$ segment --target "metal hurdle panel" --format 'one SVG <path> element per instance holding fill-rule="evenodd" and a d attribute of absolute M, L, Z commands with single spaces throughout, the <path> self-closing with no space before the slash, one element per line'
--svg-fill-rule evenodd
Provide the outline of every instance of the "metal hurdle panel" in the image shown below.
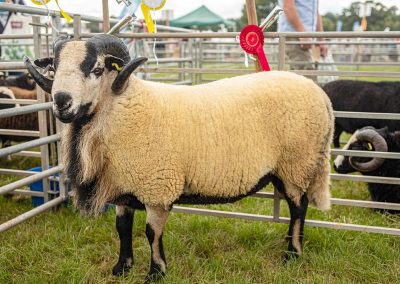
<path fill-rule="evenodd" d="M 133 39 L 144 38 L 149 39 L 149 45 L 155 38 L 163 40 L 171 39 L 178 40 L 178 45 L 183 40 L 188 40 L 187 51 L 180 53 L 181 61 L 171 58 L 163 61 L 159 59 L 163 67 L 148 66 L 140 68 L 140 72 L 147 74 L 152 73 L 172 73 L 177 74 L 176 80 L 185 81 L 186 75 L 190 78 L 187 83 L 200 83 L 207 80 L 202 79 L 202 74 L 227 74 L 234 75 L 252 73 L 254 69 L 224 68 L 209 68 L 203 67 L 207 60 L 204 56 L 205 46 L 215 44 L 201 41 L 201 39 L 231 39 L 233 44 L 236 37 L 240 33 L 192 33 L 182 29 L 158 28 L 167 32 L 152 34 L 121 33 L 116 35 L 123 39 Z M 272 63 L 276 65 L 278 70 L 285 70 L 285 44 L 294 44 L 290 39 L 309 37 L 317 38 L 320 42 L 326 42 L 321 38 L 330 39 L 351 38 L 353 43 L 359 45 L 364 44 L 358 39 L 383 39 L 389 38 L 393 39 L 400 38 L 400 32 L 346 32 L 338 33 L 334 32 L 298 33 L 272 33 L 265 33 L 266 44 L 272 43 L 277 51 L 276 57 Z M 174 212 L 212 216 L 285 223 L 289 222 L 288 218 L 280 216 L 280 199 L 277 193 L 258 192 L 255 197 L 273 199 L 273 215 L 271 216 L 195 208 L 180 206 L 174 206 Z M 400 229 L 331 222 L 316 220 L 307 220 L 306 224 L 312 226 L 368 232 L 400 235 Z M 327 75 L 357 77 L 381 77 L 400 78 L 400 72 L 371 72 L 349 71 L 316 71 L 294 70 L 293 72 L 304 75 Z M 23 221 L 60 203 L 68 197 L 65 187 L 60 192 L 60 196 L 0 226 L 0 232 L 5 230 Z M 400 210 L 400 204 L 394 204 L 368 201 L 331 198 L 332 204 L 346 206 Z M 59 134 L 46 137 L 42 126 L 41 135 L 39 139 L 0 150 L 0 157 L 37 145 L 42 145 L 59 140 Z M 62 164 L 37 174 L 0 188 L 0 194 L 12 191 L 23 185 L 42 179 L 62 170 Z M 346 180 L 381 183 L 400 184 L 400 178 L 384 178 L 369 176 L 362 176 L 331 174 L 333 180 Z M 400 153 L 387 153 L 354 151 L 333 149 L 332 155 L 345 154 L 349 156 L 370 157 L 381 157 L 395 159 L 400 159 Z M 400 114 L 383 114 L 344 112 L 334 112 L 336 117 L 360 117 L 380 119 L 400 119 Z M 22 107 L 17 110 L 0 111 L 0 118 L 19 113 L 26 113 L 50 108 L 49 103 L 43 103 Z M 100 18 L 73 15 L 75 20 L 73 38 L 89 38 L 95 34 L 81 32 L 80 24 L 82 20 L 100 22 Z M 21 61 L 14 63 L 0 63 L 0 69 L 25 69 Z M 22 12 L 43 15 L 48 15 L 45 10 L 36 8 L 24 7 Z M 41 34 L 36 37 L 38 46 L 41 36 L 50 36 L 50 34 Z M 169 66 L 165 67 L 164 63 L 178 63 L 177 67 Z M 10 4 L 0 4 L 0 9 L 8 9 Z M 12 4 L 14 11 L 21 11 L 19 7 Z M 21 35 L 20 38 L 31 38 L 33 35 Z M 58 12 L 52 11 L 52 16 L 59 17 Z M 17 38 L 12 36 L 0 36 L 0 38 Z M 25 172 L 20 173 L 24 176 L 29 174 Z M 61 173 L 60 179 L 64 178 Z M 336 44 L 340 42 L 331 41 Z M 379 65 L 380 61 L 374 64 Z M 364 64 L 356 63 L 360 66 Z"/>
<path fill-rule="evenodd" d="M 289 39 L 294 38 L 312 37 L 317 39 L 324 38 L 350 38 L 354 39 L 375 38 L 381 39 L 386 38 L 395 39 L 400 37 L 400 32 L 390 32 L 386 33 L 376 32 L 343 32 L 339 33 L 331 32 L 315 32 L 313 33 L 264 33 L 265 38 L 277 38 L 278 52 L 276 65 L 278 70 L 284 70 L 285 64 L 285 47 L 287 43 L 296 44 Z M 274 203 L 273 207 L 273 215 L 269 216 L 236 212 L 231 212 L 206 209 L 193 208 L 185 206 L 174 206 L 173 212 L 232 218 L 239 218 L 244 219 L 283 223 L 289 223 L 289 218 L 280 216 L 280 199 L 275 189 L 274 193 L 259 192 L 254 195 L 256 197 L 273 199 Z M 201 74 L 233 74 L 237 75 L 255 72 L 251 69 L 235 69 L 201 68 L 204 61 L 200 61 L 195 68 L 157 68 L 145 67 L 141 68 L 142 72 L 186 73 L 199 75 L 197 82 L 202 82 Z M 385 234 L 400 235 L 400 229 L 344 223 L 330 222 L 318 220 L 306 220 L 306 224 L 311 226 Z M 371 72 L 349 71 L 328 71 L 295 70 L 291 71 L 303 75 L 338 76 L 361 77 L 381 77 L 400 78 L 400 72 Z M 203 33 L 199 34 L 167 33 L 161 34 L 148 34 L 144 35 L 130 34 L 118 34 L 123 38 L 136 38 L 141 37 L 152 38 L 156 37 L 161 38 L 192 38 L 196 39 L 221 38 L 234 38 L 240 34 L 236 33 Z M 369 208 L 400 210 L 400 204 L 387 203 L 368 201 L 334 198 L 330 199 L 333 205 L 351 206 Z M 400 184 L 400 178 L 396 178 L 368 176 L 362 176 L 338 174 L 331 174 L 332 180 L 348 180 L 362 182 L 370 182 L 388 184 Z M 335 110 L 334 117 L 362 118 L 385 119 L 400 119 L 400 114 L 378 113 L 340 112 Z M 386 153 L 378 152 L 370 153 L 362 151 L 355 151 L 336 149 L 331 150 L 332 155 L 346 154 L 347 156 L 370 157 L 381 157 L 395 159 L 400 159 L 400 153 Z M 82 37 L 90 37 L 90 34 L 86 34 Z"/>

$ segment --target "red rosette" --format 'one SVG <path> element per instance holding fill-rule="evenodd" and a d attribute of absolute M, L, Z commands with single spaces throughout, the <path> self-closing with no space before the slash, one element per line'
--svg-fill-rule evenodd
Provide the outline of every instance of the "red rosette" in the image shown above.
<path fill-rule="evenodd" d="M 240 34 L 240 44 L 244 51 L 251 54 L 257 54 L 257 49 L 260 45 L 263 46 L 264 42 L 264 37 L 263 32 L 259 26 L 255 25 L 247 25 L 247 26 L 243 28 Z"/>
<path fill-rule="evenodd" d="M 263 71 L 270 71 L 270 67 L 269 65 L 263 49 L 264 41 L 264 37 L 262 29 L 256 25 L 248 25 L 241 30 L 240 37 L 240 44 L 244 51 L 250 54 L 257 54 L 261 66 Z"/>

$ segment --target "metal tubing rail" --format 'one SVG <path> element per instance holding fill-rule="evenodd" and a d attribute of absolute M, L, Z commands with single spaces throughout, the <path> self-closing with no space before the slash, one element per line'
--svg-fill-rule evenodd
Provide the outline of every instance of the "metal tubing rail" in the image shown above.
<path fill-rule="evenodd" d="M 352 62 L 338 62 L 332 63 L 318 62 L 318 65 L 325 66 L 329 66 L 333 64 L 339 66 L 354 66 L 352 67 L 359 66 L 397 66 L 400 64 L 396 62 L 368 62 L 354 61 Z M 237 55 L 236 60 L 232 59 L 233 60 L 219 60 L 219 58 L 215 57 L 210 57 L 205 60 L 201 61 L 204 63 L 209 63 L 217 65 L 225 64 L 229 63 L 243 65 L 243 60 L 239 58 L 243 57 L 243 52 L 239 53 L 233 55 Z M 310 62 L 300 61 L 286 61 L 287 64 L 300 64 L 305 65 L 310 64 Z M 269 61 L 270 66 L 271 65 L 278 64 L 277 60 L 273 60 Z M 232 57 L 232 53 L 229 53 L 230 57 Z M 272 54 L 270 55 L 278 55 L 276 54 L 270 53 Z M 337 55 L 334 52 L 333 56 Z M 383 71 L 382 74 L 386 74 Z M 251 65 L 250 63 L 249 61 L 249 65 Z"/>
<path fill-rule="evenodd" d="M 9 194 L 25 195 L 28 195 L 32 197 L 43 197 L 43 192 L 32 191 L 28 190 L 18 189 L 16 189 Z"/>
<path fill-rule="evenodd" d="M 20 136 L 35 137 L 39 137 L 39 131 L 20 130 L 10 129 L 0 129 L 0 135 Z"/>
<path fill-rule="evenodd" d="M 23 170 L 19 170 L 11 169 L 0 168 L 0 174 L 18 175 L 25 176 L 30 176 L 37 173 L 37 172 Z"/>
<path fill-rule="evenodd" d="M 35 104 L 39 102 L 37 100 L 23 99 L 0 99 L 0 104 L 19 104 L 26 105 Z"/>
<path fill-rule="evenodd" d="M 22 70 L 27 68 L 23 62 L 14 62 L 10 61 L 12 62 L 0 62 L 0 70 Z"/>
<path fill-rule="evenodd" d="M 254 71 L 249 69 L 232 69 L 198 68 L 160 68 L 142 67 L 138 69 L 139 72 L 148 73 L 179 73 L 202 74 L 247 74 L 254 73 Z M 299 70 L 292 70 L 290 71 L 302 75 L 332 76 L 360 77 L 379 77 L 396 78 L 400 78 L 400 72 L 368 72 L 346 71 L 321 71 Z"/>
<path fill-rule="evenodd" d="M 0 39 L 4 40 L 7 39 L 33 39 L 33 35 L 31 34 L 0 34 Z M 29 45 L 33 45 L 31 44 L 33 43 L 29 44 Z M 0 4 L 1 6 L 1 2 Z"/>
<path fill-rule="evenodd" d="M 19 12 L 28 14 L 35 15 L 47 16 L 48 14 L 47 10 L 39 8 L 22 5 L 12 4 L 0 3 L 0 10 L 4 10 L 12 12 Z M 179 32 L 185 33 L 189 32 L 193 32 L 193 30 L 181 28 L 165 26 L 166 25 L 157 25 L 157 30 L 163 30 Z M 84 15 L 80 15 L 82 21 L 101 23 L 103 22 L 103 19 L 99 17 Z M 55 10 L 49 10 L 51 16 L 60 16 L 60 12 Z M 119 20 L 110 18 L 110 23 L 116 24 Z M 73 17 L 80 14 L 68 12 L 69 16 Z M 143 25 L 135 22 L 134 25 L 138 27 L 142 27 Z"/>
<path fill-rule="evenodd" d="M 186 62 L 190 62 L 194 60 L 191 58 L 160 58 L 157 60 L 153 59 L 149 59 L 147 62 L 147 64 L 150 63 L 175 63 Z"/>
<path fill-rule="evenodd" d="M 337 155 L 341 155 L 359 157 L 376 157 L 388 159 L 400 159 L 400 153 L 398 152 L 386 152 L 366 151 L 350 150 L 336 149 L 332 149 L 330 154 Z"/>
<path fill-rule="evenodd" d="M 8 221 L 0 225 L 0 233 L 5 231 L 25 221 L 26 220 L 31 218 L 47 210 L 60 204 L 66 200 L 68 198 L 65 196 L 60 196 L 39 206 Z"/>
<path fill-rule="evenodd" d="M 12 108 L 1 110 L 0 111 L 0 118 L 4 118 L 19 115 L 26 114 L 39 111 L 48 110 L 52 108 L 53 103 L 51 102 L 45 102 L 47 103 L 42 103 L 25 106 L 16 108 Z"/>
<path fill-rule="evenodd" d="M 400 72 L 374 72 L 366 71 L 362 72 L 354 71 L 326 71 L 296 70 L 291 71 L 293 72 L 302 75 L 304 75 L 331 76 L 360 77 L 377 77 L 396 78 L 400 78 Z"/>
<path fill-rule="evenodd" d="M 52 168 L 36 174 L 26 177 L 14 182 L 1 187 L 0 188 L 0 195 L 5 194 L 16 189 L 30 184 L 61 172 L 62 168 L 60 164 L 57 166 Z"/>
<path fill-rule="evenodd" d="M 398 203 L 390 203 L 371 201 L 358 200 L 346 199 L 334 198 L 330 198 L 331 204 L 335 205 L 348 206 L 353 206 L 365 208 L 383 209 L 392 210 L 400 210 L 400 204 Z M 275 197 L 273 193 L 271 192 L 258 192 L 254 194 L 253 193 L 252 197 L 264 198 L 269 199 L 274 199 Z M 280 201 L 285 199 L 279 197 Z"/>
<path fill-rule="evenodd" d="M 383 184 L 387 184 L 400 185 L 400 178 L 387 177 L 375 176 L 357 175 L 339 174 L 331 173 L 330 175 L 331 179 L 336 180 L 344 180 L 362 182 L 372 183 Z"/>
<path fill-rule="evenodd" d="M 218 210 L 214 210 L 195 208 L 179 206 L 173 206 L 172 212 L 178 213 L 182 213 L 202 215 L 208 216 L 230 218 L 237 218 L 241 219 L 259 221 L 284 223 L 288 224 L 290 221 L 290 219 L 286 217 L 278 217 L 276 220 L 273 216 L 236 212 L 231 212 Z M 400 229 L 373 226 L 361 225 L 342 223 L 322 221 L 314 220 L 310 220 L 306 219 L 305 224 L 309 226 L 346 230 L 355 231 L 367 232 L 372 233 L 380 233 L 394 235 L 400 235 Z"/>
<path fill-rule="evenodd" d="M 53 135 L 44 137 L 30 141 L 12 146 L 1 149 L 0 150 L 0 158 L 6 156 L 34 147 L 45 145 L 51 143 L 58 141 L 61 137 L 61 133 L 58 133 Z"/>
<path fill-rule="evenodd" d="M 338 118 L 355 118 L 360 119 L 358 118 L 367 119 L 371 119 L 388 120 L 386 119 L 395 120 L 400 120 L 400 114 L 396 113 L 380 113 L 362 112 L 358 112 L 338 111 L 333 111 L 335 117 Z"/>
<path fill-rule="evenodd" d="M 32 151 L 21 151 L 19 152 L 11 155 L 19 156 L 30 157 L 41 158 L 41 154 L 40 152 Z"/>
<path fill-rule="evenodd" d="M 5 10 L 11 12 L 17 12 L 35 15 L 47 16 L 48 14 L 47 10 L 45 9 L 27 6 L 26 5 L 8 4 L 4 3 L 0 3 L 0 8 L 1 10 Z M 81 16 L 82 21 L 97 22 L 99 23 L 104 21 L 99 17 L 89 16 L 88 16 Z M 51 16 L 61 16 L 59 11 L 53 10 L 49 10 Z M 69 15 L 73 18 L 76 14 L 74 13 L 68 12 Z M 110 19 L 110 22 L 115 23 L 118 21 L 116 20 Z"/>
<path fill-rule="evenodd" d="M 314 41 L 311 43 L 316 44 L 328 44 L 335 45 L 333 44 L 340 45 L 380 45 L 391 44 L 400 45 L 400 43 L 396 41 L 332 41 L 330 40 L 324 41 L 318 40 L 320 41 Z M 225 42 L 212 41 L 214 42 L 206 41 L 205 41 L 201 44 L 208 45 L 237 45 L 238 43 L 237 41 Z M 295 45 L 297 45 L 303 43 L 308 43 L 310 42 L 298 41 L 286 41 L 286 44 Z M 277 45 L 280 43 L 277 41 L 266 40 L 268 41 L 263 42 L 268 45 Z"/>
<path fill-rule="evenodd" d="M 316 38 L 400 38 L 400 32 L 291 32 L 293 33 L 285 32 L 281 33 L 275 32 L 267 32 L 263 34 L 265 38 L 277 38 L 280 36 L 287 38 L 305 38 L 309 37 Z M 117 37 L 124 38 L 193 38 L 235 38 L 241 33 L 237 32 L 211 33 L 210 32 L 204 33 L 157 33 L 156 34 L 150 33 L 142 33 L 138 34 L 134 33 L 122 33 L 116 34 Z M 82 33 L 81 36 L 85 38 L 91 37 L 97 34 L 95 33 Z"/>

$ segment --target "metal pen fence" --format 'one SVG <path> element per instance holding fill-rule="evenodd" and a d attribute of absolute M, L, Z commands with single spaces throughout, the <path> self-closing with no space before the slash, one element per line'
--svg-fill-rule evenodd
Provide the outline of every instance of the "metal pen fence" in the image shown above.
<path fill-rule="evenodd" d="M 139 69 L 140 75 L 148 79 L 183 84 L 195 84 L 210 80 L 201 77 L 206 74 L 233 75 L 252 73 L 253 69 L 240 68 L 243 66 L 225 67 L 209 67 L 204 46 L 215 46 L 215 54 L 227 53 L 224 49 L 217 50 L 220 39 L 230 39 L 229 43 L 223 43 L 234 46 L 235 39 L 240 33 L 197 33 L 179 29 L 172 29 L 167 32 L 154 34 L 134 33 L 121 33 L 116 35 L 121 38 L 131 40 L 138 39 L 147 40 L 146 44 L 150 45 L 154 44 L 153 40 L 157 38 L 156 43 L 173 46 L 172 50 L 164 50 L 165 57 L 159 56 L 158 61 L 159 66 L 154 66 L 157 60 L 150 60 L 149 64 Z M 329 39 L 331 44 L 354 44 L 360 46 L 366 43 L 365 39 L 374 39 L 376 44 L 397 43 L 396 39 L 400 38 L 400 32 L 346 32 L 338 33 L 334 32 L 316 33 L 272 33 L 265 33 L 266 45 L 274 46 L 276 52 L 272 63 L 276 65 L 276 70 L 284 70 L 287 63 L 285 57 L 285 48 L 287 44 L 295 44 L 292 39 L 310 37 L 315 38 L 320 42 L 325 42 Z M 52 168 L 49 167 L 49 155 L 47 147 L 41 146 L 43 173 L 33 174 L 23 170 L 0 169 L 1 174 L 17 174 L 28 177 L 0 188 L 0 194 L 11 192 L 29 194 L 33 196 L 42 195 L 37 193 L 19 189 L 22 186 L 43 178 L 47 186 L 43 193 L 48 198 L 48 177 L 60 171 L 60 191 L 58 197 L 0 226 L 0 232 L 5 230 L 39 213 L 60 203 L 68 197 L 68 193 L 63 182 L 62 165 L 56 165 Z M 0 117 L 36 111 L 42 113 L 40 121 L 39 139 L 24 143 L 0 150 L 0 157 L 30 148 L 34 145 L 43 145 L 57 141 L 58 158 L 60 154 L 59 134 L 47 136 L 46 117 L 43 113 L 45 109 L 50 109 L 49 103 L 45 103 L 43 91 L 38 91 L 38 103 L 33 101 L 25 102 L 27 106 L 0 111 Z M 275 190 L 274 193 L 260 192 L 254 195 L 255 197 L 273 199 L 273 215 L 269 216 L 177 206 L 173 207 L 174 212 L 256 220 L 284 223 L 288 223 L 290 219 L 280 216 L 280 198 Z M 400 235 L 400 229 L 332 222 L 316 220 L 307 220 L 306 224 L 311 226 Z M 377 77 L 400 78 L 400 72 L 350 71 L 293 70 L 293 72 L 304 75 L 360 77 Z M 332 204 L 337 205 L 396 210 L 400 210 L 400 204 L 332 198 Z M 400 184 L 400 178 L 331 174 L 332 179 L 392 184 Z M 35 49 L 35 56 L 40 56 L 42 39 L 57 36 L 53 33 L 42 32 L 40 26 L 34 26 L 33 35 L 0 35 L 0 39 L 13 38 L 33 38 Z M 334 111 L 335 117 L 385 119 L 400 120 L 400 114 L 343 112 Z M 391 159 L 400 159 L 400 153 L 365 152 L 333 149 L 331 154 L 364 157 L 381 157 Z M 101 22 L 98 18 L 74 15 L 73 38 L 78 39 L 90 38 L 94 33 L 81 33 L 81 20 Z M 23 62 L 0 62 L 0 70 L 25 70 Z M 18 5 L 12 5 L 12 10 L 27 13 L 45 15 L 42 9 L 24 7 L 22 11 Z M 0 4 L 0 9 L 11 8 L 10 4 Z M 33 22 L 40 23 L 40 19 L 34 15 Z M 208 42 L 204 39 L 217 39 L 217 42 Z M 350 64 L 360 65 L 364 62 L 355 61 Z M 59 17 L 58 12 L 52 11 L 54 17 Z M 224 60 L 222 63 L 237 63 Z M 56 130 L 60 130 L 59 122 Z M 346 38 L 346 43 L 340 40 Z M 169 76 L 160 76 L 167 73 Z M 174 48 L 179 51 L 174 53 Z M 376 62 L 380 64 L 386 62 Z"/>

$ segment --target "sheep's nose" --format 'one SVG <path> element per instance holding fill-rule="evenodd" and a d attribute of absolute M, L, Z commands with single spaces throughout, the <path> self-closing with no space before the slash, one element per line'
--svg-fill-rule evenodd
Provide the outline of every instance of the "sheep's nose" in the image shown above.
<path fill-rule="evenodd" d="M 59 92 L 54 95 L 54 102 L 56 105 L 58 110 L 62 112 L 63 111 L 68 109 L 72 104 L 72 97 L 67 93 L 63 92 Z"/>

